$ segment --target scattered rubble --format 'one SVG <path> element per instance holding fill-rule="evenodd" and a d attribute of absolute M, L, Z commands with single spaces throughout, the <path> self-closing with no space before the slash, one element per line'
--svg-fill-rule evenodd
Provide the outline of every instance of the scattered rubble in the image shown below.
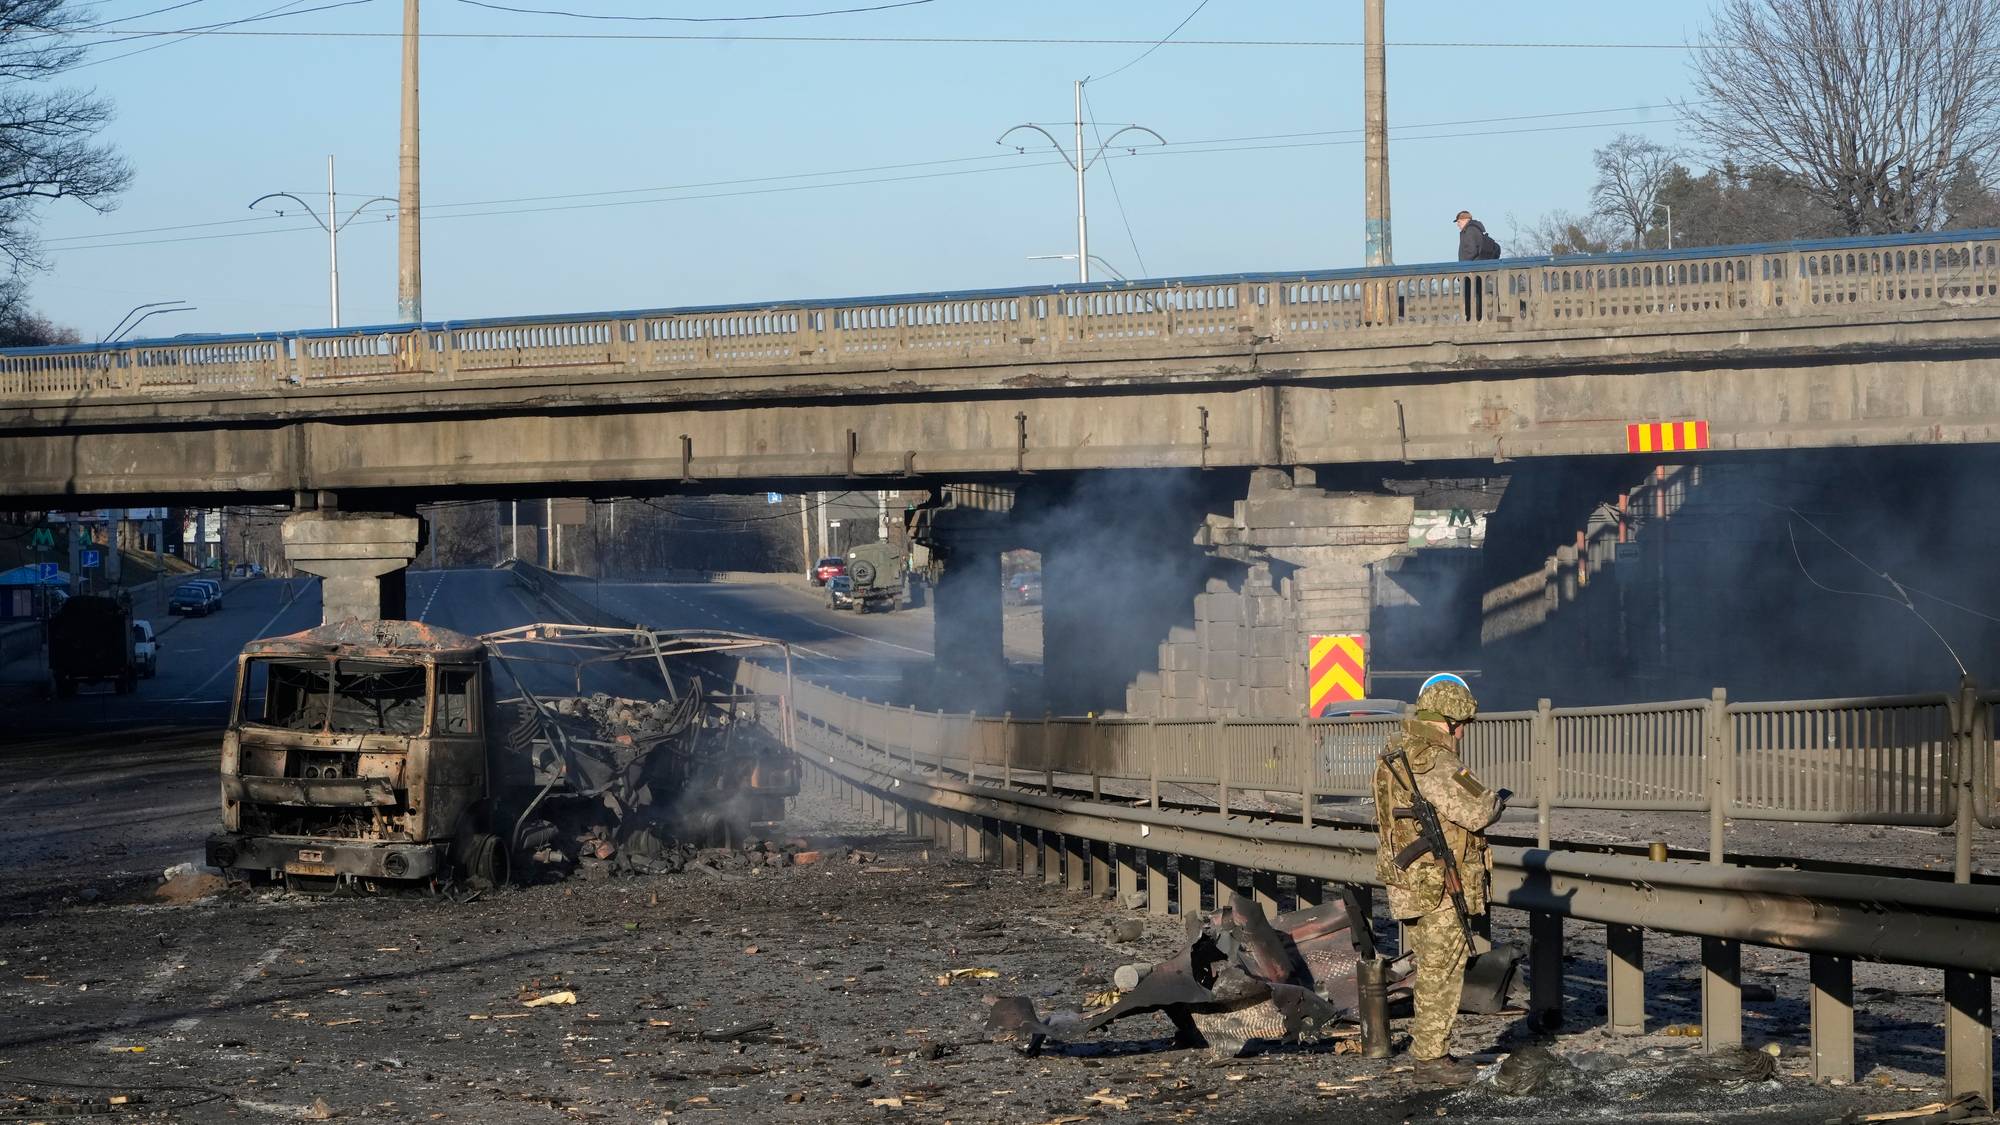
<path fill-rule="evenodd" d="M 163 871 L 163 882 L 154 890 L 155 897 L 170 903 L 185 904 L 216 894 L 226 888 L 227 882 L 220 871 L 191 862 L 183 862 Z"/>

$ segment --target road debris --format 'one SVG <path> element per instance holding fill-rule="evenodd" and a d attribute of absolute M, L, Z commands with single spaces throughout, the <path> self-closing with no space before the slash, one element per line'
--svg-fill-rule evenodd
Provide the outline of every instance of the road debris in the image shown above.
<path fill-rule="evenodd" d="M 1311 1043 L 1328 1037 L 1337 1023 L 1354 1020 L 1359 999 L 1353 968 L 1373 947 L 1364 918 L 1358 925 L 1355 905 L 1348 899 L 1283 915 L 1274 923 L 1254 901 L 1236 893 L 1225 907 L 1203 918 L 1180 954 L 1151 968 L 1132 990 L 1122 993 L 1108 1008 L 1090 1015 L 1061 1011 L 1040 1018 L 1028 997 L 1002 997 L 992 1002 L 986 1028 L 996 1039 L 1028 1039 L 1028 1053 L 1036 1053 L 1044 1040 L 1073 1041 L 1125 1016 L 1156 1011 L 1166 1014 L 1174 1026 L 1178 1043 L 1205 1044 L 1222 1056 L 1240 1055 L 1255 1039 Z"/>
<path fill-rule="evenodd" d="M 522 1001 L 522 1006 L 532 1008 L 559 1005 L 573 1005 L 577 1003 L 577 998 L 574 992 L 569 990 L 563 990 Z"/>

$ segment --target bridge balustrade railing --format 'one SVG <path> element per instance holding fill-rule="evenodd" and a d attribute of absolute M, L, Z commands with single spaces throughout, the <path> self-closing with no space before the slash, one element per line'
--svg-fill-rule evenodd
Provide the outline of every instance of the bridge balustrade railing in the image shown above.
<path fill-rule="evenodd" d="M 2000 750 L 1993 737 L 2000 692 L 1730 703 L 1719 689 L 1711 698 L 1611 707 L 1554 708 L 1485 714 L 1465 729 L 1460 754 L 1487 785 L 1512 790 L 1514 807 L 1536 806 L 1545 837 L 1552 812 L 1566 810 L 1708 813 L 1713 847 L 1719 852 L 1725 819 L 1941 827 L 2000 826 Z M 1030 785 L 1044 779 L 1101 790 L 1102 785 L 1212 787 L 1225 805 L 1247 793 L 1285 794 L 1305 801 L 1365 799 L 1370 793 L 1377 756 L 1400 720 L 1394 718 L 1162 720 L 1108 718 L 983 716 L 911 710 L 853 698 L 802 682 L 794 694 L 799 711 L 901 761 Z M 771 673 L 746 665 L 742 674 L 756 691 L 780 690 Z"/>
<path fill-rule="evenodd" d="M 907 359 L 913 363 L 1112 353 L 1258 340 L 1302 348 L 1357 343 L 1404 328 L 1451 329 L 1471 342 L 1523 327 L 1675 325 L 1690 322 L 1812 316 L 1863 308 L 1942 306 L 2000 299 L 2000 231 L 1976 231 L 1781 245 L 1267 275 L 867 299 L 844 302 L 526 318 L 0 351 L 0 400 L 291 388 L 351 380 L 424 382 L 565 370 L 767 369 Z"/>
<path fill-rule="evenodd" d="M 1954 699 L 1942 695 L 1730 704 L 1734 760 L 1727 812 L 1736 818 L 1943 827 L 1955 820 L 1954 779 L 1960 744 Z"/>

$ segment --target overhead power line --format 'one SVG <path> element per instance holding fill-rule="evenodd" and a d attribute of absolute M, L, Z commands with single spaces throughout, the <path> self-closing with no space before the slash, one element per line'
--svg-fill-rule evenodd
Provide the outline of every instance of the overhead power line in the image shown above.
<path fill-rule="evenodd" d="M 1104 75 L 1086 78 L 1084 82 L 1108 80 L 1144 60 L 1173 38 L 1207 6 L 1210 0 L 1201 0 L 1171 31 L 1133 58 Z"/>
<path fill-rule="evenodd" d="M 432 204 L 423 207 L 424 215 L 449 219 L 445 211 L 530 203 L 554 202 L 751 185 L 946 166 L 957 164 L 988 164 L 1000 161 L 1014 161 L 1009 167 L 1038 167 L 1043 163 L 1025 160 L 1020 154 L 1009 152 L 973 156 L 853 167 L 815 172 L 802 172 L 630 188 Z M 94 244 L 96 240 L 254 224 L 265 227 L 278 220 L 278 216 L 258 216 L 56 237 L 43 240 L 44 245 L 54 250 L 92 248 L 88 245 L 61 245 L 72 243 Z M 1565 111 L 1434 122 L 1402 126 L 1404 130 L 1429 129 L 1525 121 L 1537 121 L 1676 108 L 1668 103 L 1604 109 Z M 1258 142 L 1361 135 L 1360 127 L 1227 138 L 1209 138 L 1178 142 L 1153 151 L 1219 151 L 1214 148 L 1193 149 L 1189 146 L 1247 145 Z M 1643 121 L 1610 121 L 1527 132 L 1649 124 Z M 300 225 L 221 236 L 230 237 L 308 229 Z M 802 186 L 807 187 L 838 187 L 887 181 L 865 180 Z M 727 197 L 725 196 L 673 197 L 632 201 L 639 203 L 673 202 L 682 199 Z M 1425 136 L 1399 137 L 1399 139 L 1422 140 Z M 152 243 L 119 243 L 106 245 L 139 245 Z M 1242 151 L 1261 151 L 1260 147 L 1238 149 Z M 1002 168 L 989 168 L 976 171 L 998 171 Z M 1482 135 L 1458 133 L 1449 136 Z"/>
<path fill-rule="evenodd" d="M 807 12 L 704 17 L 589 13 L 560 9 L 543 9 L 516 7 L 478 0 L 458 0 L 468 6 L 510 13 L 605 21 L 663 22 L 697 24 L 772 21 L 858 14 L 913 7 L 931 3 L 935 0 L 902 0 L 870 6 Z"/>
<path fill-rule="evenodd" d="M 1148 39 L 1009 36 L 767 35 L 712 33 L 468 32 L 426 31 L 419 37 L 430 40 L 543 40 L 669 42 L 760 42 L 796 44 L 973 45 L 1018 46 L 1149 46 L 1156 42 Z M 1388 46 L 1401 49 L 1445 49 L 1626 50 L 1722 51 L 1742 49 L 1732 44 L 1678 43 L 1417 41 L 1389 42 Z M 1361 40 L 1175 39 L 1163 45 L 1198 47 L 1285 48 L 1297 49 L 1362 47 Z M 401 39 L 398 31 L 213 30 L 207 33 L 220 36 L 256 38 Z M 75 34 L 128 34 L 136 36 L 182 35 L 198 29 L 183 28 L 125 32 L 79 31 Z"/>

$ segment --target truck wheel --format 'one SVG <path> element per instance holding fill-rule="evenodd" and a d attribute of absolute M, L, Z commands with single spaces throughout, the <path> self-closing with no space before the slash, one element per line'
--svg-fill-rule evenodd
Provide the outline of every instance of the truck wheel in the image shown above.
<path fill-rule="evenodd" d="M 473 834 L 466 854 L 460 864 L 460 875 L 470 887 L 476 890 L 486 890 L 508 882 L 508 867 L 506 853 L 495 835 L 481 832 Z"/>
<path fill-rule="evenodd" d="M 856 560 L 849 566 L 849 574 L 857 586 L 872 586 L 876 578 L 876 570 L 873 564 L 865 560 Z"/>

